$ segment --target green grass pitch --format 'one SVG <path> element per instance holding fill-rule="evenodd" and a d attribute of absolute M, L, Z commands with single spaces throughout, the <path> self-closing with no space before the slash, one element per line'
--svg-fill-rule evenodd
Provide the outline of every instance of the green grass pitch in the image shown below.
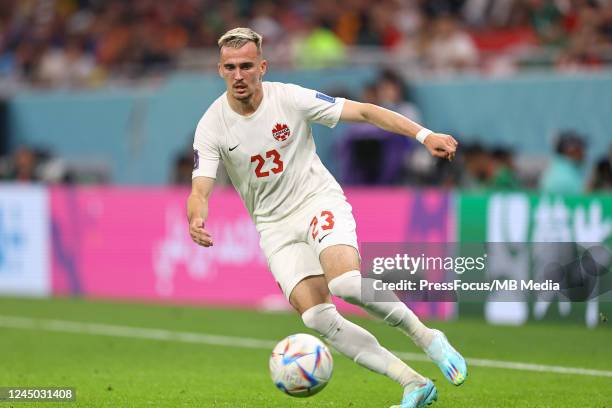
<path fill-rule="evenodd" d="M 0 402 L 0 407 L 188 407 L 328 407 L 365 408 L 388 407 L 399 402 L 402 389 L 388 379 L 363 369 L 342 356 L 334 353 L 334 374 L 328 387 L 315 397 L 303 399 L 291 398 L 276 390 L 270 380 L 267 367 L 270 350 L 264 347 L 246 348 L 225 344 L 215 345 L 168 340 L 12 327 L 0 324 L 0 386 L 71 386 L 77 389 L 77 402 L 48 403 Z M 4 316 L 97 323 L 178 332 L 192 332 L 235 338 L 249 338 L 277 341 L 289 334 L 307 331 L 296 314 L 157 305 L 99 302 L 65 299 L 44 300 L 0 298 L 0 318 Z M 478 358 L 612 371 L 612 330 L 607 323 L 592 331 L 581 326 L 556 323 L 533 324 L 522 327 L 494 327 L 473 319 L 461 319 L 451 322 L 435 322 L 430 325 L 444 330 L 452 342 L 467 358 Z M 439 401 L 432 407 L 612 407 L 612 377 L 575 375 L 471 366 L 466 384 L 458 388 L 448 384 L 433 364 L 421 361 L 408 361 L 409 365 L 435 381 L 439 392 Z M 392 350 L 418 352 L 415 346 L 399 332 L 373 320 L 353 318 L 374 333 L 383 345 Z"/>

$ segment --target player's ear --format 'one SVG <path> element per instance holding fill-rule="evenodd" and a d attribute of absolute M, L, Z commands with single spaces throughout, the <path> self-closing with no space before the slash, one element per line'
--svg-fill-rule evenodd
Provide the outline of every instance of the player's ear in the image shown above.
<path fill-rule="evenodd" d="M 221 63 L 219 61 L 218 66 L 218 73 L 221 78 L 223 78 L 222 71 Z"/>
<path fill-rule="evenodd" d="M 263 77 L 267 71 L 267 59 L 266 61 L 265 59 L 261 61 L 260 68 L 261 76 Z"/>

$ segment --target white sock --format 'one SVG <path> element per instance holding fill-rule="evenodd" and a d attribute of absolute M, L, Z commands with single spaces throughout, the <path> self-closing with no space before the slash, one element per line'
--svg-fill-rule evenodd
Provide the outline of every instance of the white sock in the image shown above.
<path fill-rule="evenodd" d="M 334 304 L 324 303 L 315 306 L 305 311 L 302 316 L 305 325 L 321 334 L 334 348 L 357 363 L 373 371 L 387 376 L 405 387 L 409 384 L 415 382 L 423 382 L 425 379 L 386 349 L 382 347 L 373 335 L 361 327 L 343 318 L 337 311 Z"/>
<path fill-rule="evenodd" d="M 423 349 L 427 348 L 431 343 L 434 333 L 431 329 L 427 328 L 411 310 L 402 302 L 397 297 L 393 291 L 375 291 L 373 286 L 374 280 L 369 278 L 362 278 L 360 271 L 354 270 L 345 273 L 331 280 L 328 285 L 331 293 L 352 304 L 359 305 L 373 315 L 384 320 L 388 324 L 399 329 L 411 338 L 417 346 Z M 361 299 L 373 299 L 376 292 L 376 299 L 384 299 L 384 301 L 370 302 L 365 302 Z"/>

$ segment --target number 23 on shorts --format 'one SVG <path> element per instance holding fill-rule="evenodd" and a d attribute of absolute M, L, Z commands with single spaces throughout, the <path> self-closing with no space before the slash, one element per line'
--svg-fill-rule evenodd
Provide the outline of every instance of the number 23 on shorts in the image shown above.
<path fill-rule="evenodd" d="M 324 232 L 333 229 L 335 224 L 333 212 L 326 210 L 323 211 L 322 210 L 319 216 L 315 215 L 310 222 L 311 234 L 314 241 L 319 234 L 320 231 Z M 326 235 L 319 238 L 319 242 L 323 239 Z M 321 225 L 319 227 L 319 221 L 321 221 Z"/>

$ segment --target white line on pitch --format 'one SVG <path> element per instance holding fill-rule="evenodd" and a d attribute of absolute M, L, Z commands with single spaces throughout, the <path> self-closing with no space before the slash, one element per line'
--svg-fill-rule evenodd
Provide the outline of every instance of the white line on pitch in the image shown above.
<path fill-rule="evenodd" d="M 270 350 L 276 345 L 275 341 L 215 335 L 191 332 L 183 332 L 160 329 L 142 328 L 94 323 L 47 319 L 40 319 L 0 315 L 0 327 L 9 328 L 28 329 L 119 337 L 181 342 L 246 348 L 263 349 Z M 579 368 L 494 360 L 472 358 L 468 358 L 468 364 L 471 366 L 551 373 L 581 375 L 601 377 L 612 377 L 612 371 Z M 430 361 L 427 357 L 422 354 L 394 351 L 392 352 L 399 357 L 408 361 Z"/>

